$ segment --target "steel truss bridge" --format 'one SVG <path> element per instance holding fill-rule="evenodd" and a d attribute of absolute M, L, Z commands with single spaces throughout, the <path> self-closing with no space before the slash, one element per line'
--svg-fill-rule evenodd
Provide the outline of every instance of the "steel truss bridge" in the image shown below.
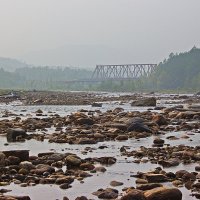
<path fill-rule="evenodd" d="M 100 82 L 109 80 L 118 81 L 129 80 L 138 79 L 142 77 L 147 77 L 154 72 L 157 66 L 157 64 L 125 64 L 121 65 L 96 65 L 96 67 L 92 75 L 91 79 L 74 80 L 68 81 L 64 81 L 67 83 L 89 82 Z"/>
<path fill-rule="evenodd" d="M 97 65 L 93 73 L 92 78 L 92 79 L 97 80 L 106 80 L 110 79 L 115 80 L 121 79 L 119 80 L 126 79 L 133 79 L 138 78 L 143 76 L 147 76 L 147 77 L 153 72 L 154 72 L 157 65 L 155 64 L 128 64 L 126 65 Z"/>

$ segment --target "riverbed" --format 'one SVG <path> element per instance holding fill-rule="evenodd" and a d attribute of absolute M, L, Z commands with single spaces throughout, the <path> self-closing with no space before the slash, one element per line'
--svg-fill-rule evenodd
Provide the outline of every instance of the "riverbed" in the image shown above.
<path fill-rule="evenodd" d="M 115 188 L 119 191 L 119 198 L 124 192 L 121 190 L 125 187 L 136 187 L 135 178 L 130 175 L 135 174 L 138 172 L 147 172 L 161 166 L 158 164 L 153 164 L 149 162 L 134 163 L 135 158 L 120 154 L 120 147 L 125 146 L 129 151 L 138 150 L 141 146 L 152 147 L 153 141 L 157 136 L 152 135 L 152 136 L 144 138 L 130 138 L 124 141 L 101 141 L 96 144 L 82 144 L 56 143 L 50 143 L 48 139 L 44 139 L 43 141 L 38 141 L 34 139 L 26 140 L 22 142 L 8 142 L 5 134 L 0 135 L 0 151 L 11 150 L 29 150 L 29 155 L 33 156 L 37 156 L 38 153 L 48 152 L 65 153 L 73 153 L 79 156 L 83 159 L 90 157 L 100 157 L 104 156 L 113 157 L 117 159 L 116 163 L 110 166 L 105 166 L 107 171 L 94 173 L 91 177 L 86 178 L 82 181 L 75 180 L 72 184 L 72 187 L 66 190 L 60 189 L 58 185 L 50 184 L 39 184 L 32 186 L 22 187 L 13 183 L 7 186 L 1 187 L 2 188 L 11 189 L 12 191 L 6 194 L 13 195 L 28 195 L 33 200 L 41 199 L 46 200 L 61 199 L 66 195 L 70 200 L 74 199 L 78 196 L 85 196 L 91 199 L 99 199 L 92 193 L 101 188 L 111 187 L 110 182 L 114 180 L 123 182 L 123 185 Z M 90 105 L 25 105 L 20 101 L 15 101 L 8 104 L 0 103 L 0 120 L 14 120 L 17 116 L 22 120 L 29 118 L 49 118 L 57 115 L 64 117 L 83 110 L 95 112 L 97 111 L 103 113 L 118 108 L 122 108 L 124 112 L 128 112 L 132 113 L 137 112 L 147 112 L 162 113 L 162 110 L 158 109 L 154 110 L 154 107 L 137 107 L 131 106 L 131 101 L 109 101 L 97 102 L 102 103 L 102 107 L 93 107 Z M 198 134 L 190 134 L 194 131 L 180 131 L 169 131 L 163 135 L 159 135 L 159 137 L 165 140 L 165 145 L 176 146 L 180 145 L 199 146 L 200 138 Z M 143 95 L 145 96 L 155 96 L 157 99 L 157 107 L 163 107 L 168 108 L 181 105 L 185 108 L 189 105 L 183 101 L 185 99 L 174 99 L 174 95 L 160 94 Z M 195 170 L 196 163 L 184 164 L 181 163 L 179 166 L 163 169 L 167 171 L 174 172 L 184 169 L 190 172 L 196 171 Z M 194 199 L 196 198 L 191 196 L 191 191 L 186 189 L 184 186 L 180 188 L 183 194 L 183 200 Z M 45 134 L 50 135 L 57 131 L 54 126 L 46 129 Z M 104 93 L 102 96 L 118 96 L 123 94 Z M 174 136 L 180 138 L 176 140 L 171 140 L 165 139 L 170 136 Z M 34 134 L 44 134 L 43 130 L 36 130 Z M 37 114 L 37 110 L 42 110 L 42 115 Z M 188 138 L 180 139 L 183 135 L 188 135 Z M 172 183 L 165 183 L 163 184 L 172 187 Z M 84 152 L 88 147 L 91 151 Z M 104 145 L 107 148 L 99 148 Z M 193 95 L 187 94 L 188 98 Z M 100 164 L 96 164 L 97 167 Z"/>

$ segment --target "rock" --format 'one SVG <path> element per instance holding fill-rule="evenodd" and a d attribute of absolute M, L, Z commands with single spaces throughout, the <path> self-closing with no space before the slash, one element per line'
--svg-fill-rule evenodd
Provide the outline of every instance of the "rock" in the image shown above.
<path fill-rule="evenodd" d="M 81 171 L 79 174 L 79 176 L 84 178 L 92 176 L 92 175 L 84 171 Z"/>
<path fill-rule="evenodd" d="M 126 131 L 127 129 L 127 125 L 126 124 L 118 123 L 110 123 L 105 125 L 108 127 L 115 128 L 119 130 Z"/>
<path fill-rule="evenodd" d="M 6 156 L 4 153 L 0 152 L 0 166 L 5 166 L 6 164 L 6 160 L 5 162 Z"/>
<path fill-rule="evenodd" d="M 70 188 L 70 185 L 66 183 L 64 183 L 59 186 L 61 189 L 66 189 Z"/>
<path fill-rule="evenodd" d="M 200 171 L 200 166 L 195 166 L 195 170 L 197 171 Z"/>
<path fill-rule="evenodd" d="M 167 125 L 168 123 L 166 118 L 160 114 L 156 114 L 155 116 L 154 114 L 152 121 L 156 123 L 160 126 L 163 125 Z"/>
<path fill-rule="evenodd" d="M 172 158 L 168 160 L 163 160 L 158 162 L 158 164 L 162 165 L 164 167 L 170 167 L 177 166 L 182 162 L 177 158 Z"/>
<path fill-rule="evenodd" d="M 74 200 L 88 200 L 88 198 L 84 196 L 80 196 L 82 197 L 78 197 Z"/>
<path fill-rule="evenodd" d="M 114 187 L 123 185 L 123 182 L 113 181 L 112 182 L 111 180 L 110 185 Z"/>
<path fill-rule="evenodd" d="M 184 170 L 180 170 L 175 173 L 176 174 L 176 178 L 182 178 L 184 175 L 190 173 L 188 171 Z"/>
<path fill-rule="evenodd" d="M 1 190 L 0 188 L 0 193 L 3 193 L 1 194 L 13 191 L 11 190 L 2 188 Z"/>
<path fill-rule="evenodd" d="M 152 132 L 147 125 L 145 125 L 143 121 L 144 121 L 143 119 L 139 118 L 135 118 L 134 120 L 134 118 L 128 122 L 128 126 L 127 130 L 128 132 L 132 131 L 141 132 L 145 132 L 152 133 Z"/>
<path fill-rule="evenodd" d="M 13 142 L 17 141 L 17 137 L 19 137 L 19 136 L 23 138 L 25 138 L 27 135 L 25 130 L 23 129 L 18 128 L 14 128 L 12 129 L 8 129 L 7 134 L 7 141 L 9 142 Z"/>
<path fill-rule="evenodd" d="M 36 174 L 39 175 L 43 175 L 43 173 L 47 172 L 51 173 L 55 172 L 55 169 L 52 167 L 48 165 L 44 164 L 39 164 L 35 167 L 37 168 L 30 171 L 32 171 Z"/>
<path fill-rule="evenodd" d="M 84 170 L 88 170 L 89 171 L 94 169 L 95 167 L 95 166 L 89 163 L 83 163 L 80 165 L 80 169 Z"/>
<path fill-rule="evenodd" d="M 67 167 L 79 167 L 81 163 L 81 159 L 78 157 L 74 155 L 70 155 L 65 158 L 65 162 L 67 163 Z"/>
<path fill-rule="evenodd" d="M 93 125 L 94 123 L 94 121 L 90 118 L 80 118 L 76 120 L 76 124 L 83 125 Z"/>
<path fill-rule="evenodd" d="M 95 139 L 104 139 L 105 137 L 103 134 L 99 133 L 95 133 L 94 136 Z"/>
<path fill-rule="evenodd" d="M 29 171 L 26 169 L 22 168 L 17 172 L 20 174 L 24 175 L 28 175 Z"/>
<path fill-rule="evenodd" d="M 148 181 L 144 179 L 139 178 L 135 181 L 137 185 L 138 184 L 147 184 L 148 182 Z"/>
<path fill-rule="evenodd" d="M 182 200 L 182 195 L 181 191 L 176 188 L 168 188 L 164 187 L 160 187 L 158 188 L 154 188 L 156 189 L 149 190 L 144 193 L 144 197 L 145 196 L 147 200 Z"/>
<path fill-rule="evenodd" d="M 149 183 L 147 184 L 140 184 L 136 186 L 136 189 L 141 190 L 145 190 L 143 191 L 147 190 L 150 190 L 158 187 L 162 187 L 164 185 L 157 183 Z"/>
<path fill-rule="evenodd" d="M 40 109 L 39 109 L 35 112 L 41 114 L 44 112 Z"/>
<path fill-rule="evenodd" d="M 26 183 L 22 183 L 21 182 L 20 187 L 27 187 L 29 185 Z"/>
<path fill-rule="evenodd" d="M 8 157 L 9 165 L 18 165 L 20 162 L 20 158 L 18 157 L 12 156 L 10 156 Z"/>
<path fill-rule="evenodd" d="M 20 163 L 19 166 L 21 168 L 25 169 L 29 171 L 32 169 L 35 169 L 35 167 L 31 162 L 27 161 L 24 161 Z"/>
<path fill-rule="evenodd" d="M 163 145 L 165 141 L 162 139 L 157 137 L 157 138 L 154 139 L 153 142 L 155 145 Z"/>
<path fill-rule="evenodd" d="M 56 179 L 55 184 L 60 184 L 58 185 L 63 184 L 65 183 L 69 185 L 70 184 L 75 180 L 70 176 L 62 176 L 64 177 L 60 177 Z"/>
<path fill-rule="evenodd" d="M 150 183 L 154 183 L 163 182 L 167 181 L 167 177 L 165 175 L 161 174 L 154 174 L 146 173 L 148 174 L 144 174 L 145 179 Z"/>
<path fill-rule="evenodd" d="M 43 153 L 38 153 L 38 157 L 49 156 L 54 154 L 54 152 L 47 152 Z"/>
<path fill-rule="evenodd" d="M 80 138 L 77 143 L 78 144 L 95 144 L 98 142 L 96 141 L 95 140 L 91 138 L 92 139 L 88 138 Z"/>
<path fill-rule="evenodd" d="M 182 180 L 185 182 L 191 181 L 195 181 L 196 179 L 196 174 L 194 173 L 187 173 L 182 176 Z"/>
<path fill-rule="evenodd" d="M 171 183 L 176 187 L 178 187 L 183 186 L 183 182 L 179 180 L 176 180 Z"/>
<path fill-rule="evenodd" d="M 19 161 L 25 161 L 29 160 L 29 150 L 12 150 L 8 151 L 3 151 L 3 152 L 6 156 L 7 157 L 12 156 L 17 157 L 21 160 Z"/>
<path fill-rule="evenodd" d="M 135 189 L 132 190 L 122 197 L 121 198 L 120 200 L 146 200 L 146 199 L 142 191 Z"/>
<path fill-rule="evenodd" d="M 92 193 L 92 194 L 97 196 L 98 198 L 103 199 L 116 199 L 118 196 L 118 190 L 110 188 L 105 188 L 107 189 L 100 189 L 95 192 Z"/>
<path fill-rule="evenodd" d="M 100 163 L 103 164 L 111 165 L 112 164 L 116 163 L 116 158 L 112 157 L 100 157 L 102 158 L 98 158 L 100 159 Z"/>
<path fill-rule="evenodd" d="M 131 106 L 156 106 L 156 98 L 155 97 L 151 97 L 149 98 L 145 98 L 133 101 L 131 104 Z"/>
<path fill-rule="evenodd" d="M 65 155 L 60 153 L 52 153 L 54 154 L 47 155 L 46 158 L 48 160 L 52 160 L 53 162 L 57 162 L 63 160 L 65 157 Z"/>
<path fill-rule="evenodd" d="M 95 169 L 94 170 L 98 172 L 105 172 L 106 170 L 106 168 L 102 166 L 98 166 L 100 167 L 95 167 Z"/>
<path fill-rule="evenodd" d="M 102 107 L 102 103 L 100 103 L 94 102 L 94 104 L 93 102 L 91 106 L 94 107 Z"/>
<path fill-rule="evenodd" d="M 118 135 L 115 139 L 120 141 L 124 140 L 128 140 L 128 136 L 126 135 Z"/>
<path fill-rule="evenodd" d="M 103 199 L 116 199 L 118 196 L 118 194 L 112 191 L 105 191 L 101 192 L 98 196 L 98 198 Z"/>
<path fill-rule="evenodd" d="M 0 200 L 31 200 L 29 196 L 0 196 Z"/>

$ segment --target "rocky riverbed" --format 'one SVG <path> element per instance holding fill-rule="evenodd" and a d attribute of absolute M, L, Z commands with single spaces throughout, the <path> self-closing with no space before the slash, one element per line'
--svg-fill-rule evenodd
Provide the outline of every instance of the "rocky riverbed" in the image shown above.
<path fill-rule="evenodd" d="M 146 200 L 183 200 L 200 198 L 199 182 L 200 178 L 200 136 L 200 112 L 199 97 L 194 95 L 186 95 L 142 94 L 78 93 L 44 92 L 27 92 L 17 100 L 0 104 L 0 171 L 1 175 L 0 182 L 0 199 L 74 199 L 78 200 L 97 199 L 116 199 L 127 200 L 131 199 Z"/>

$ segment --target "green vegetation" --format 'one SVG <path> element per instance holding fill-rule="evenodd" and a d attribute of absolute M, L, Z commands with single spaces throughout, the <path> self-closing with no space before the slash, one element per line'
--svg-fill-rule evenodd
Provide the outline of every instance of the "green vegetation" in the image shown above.
<path fill-rule="evenodd" d="M 68 83 L 67 81 L 73 80 L 88 79 L 92 76 L 92 71 L 84 69 L 78 69 L 66 67 L 65 68 L 57 67 L 17 67 L 14 72 L 10 72 L 0 67 L 0 88 L 5 89 L 23 89 L 34 90 L 32 89 L 41 90 L 90 90 L 113 91 L 173 91 L 177 92 L 190 91 L 199 91 L 200 83 L 200 49 L 194 47 L 188 52 L 177 54 L 171 53 L 168 58 L 159 64 L 156 70 L 152 75 L 148 77 L 144 77 L 137 80 L 129 81 L 107 81 L 100 83 Z"/>
<path fill-rule="evenodd" d="M 28 67 L 24 68 L 19 68 L 12 72 L 5 71 L 2 67 L 0 70 L 0 88 L 3 89 L 24 89 L 49 90 L 68 89 L 68 84 L 64 81 L 87 79 L 91 77 L 92 71 L 87 70 L 83 69 L 74 69 L 66 67 L 65 68 L 53 67 L 52 68 L 48 67 Z M 78 88 L 76 84 L 72 87 L 77 90 Z"/>
<path fill-rule="evenodd" d="M 177 54 L 171 53 L 168 59 L 161 63 L 159 65 L 155 73 L 150 77 L 149 81 L 147 81 L 148 85 L 152 88 L 156 88 L 158 90 L 184 90 L 188 91 L 190 90 L 192 91 L 199 90 L 200 84 L 200 50 L 195 47 L 194 47 L 188 52 Z"/>

